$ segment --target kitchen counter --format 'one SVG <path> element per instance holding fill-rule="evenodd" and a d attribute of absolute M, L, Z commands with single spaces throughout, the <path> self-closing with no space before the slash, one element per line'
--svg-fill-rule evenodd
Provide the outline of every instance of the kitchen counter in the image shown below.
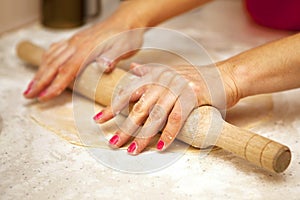
<path fill-rule="evenodd" d="M 137 174 L 120 172 L 103 165 L 92 156 L 86 148 L 72 144 L 62 139 L 51 131 L 36 123 L 27 112 L 32 103 L 22 97 L 22 93 L 34 73 L 34 69 L 18 59 L 15 54 L 15 48 L 17 43 L 25 39 L 29 39 L 46 48 L 52 42 L 69 36 L 78 30 L 64 31 L 57 31 L 46 29 L 35 23 L 0 37 L 0 175 L 0 199 L 149 199 L 299 199 L 300 191 L 300 150 L 299 146 L 300 134 L 300 89 L 271 94 L 272 108 L 264 122 L 255 124 L 249 128 L 255 132 L 280 142 L 290 147 L 292 154 L 292 160 L 288 169 L 283 174 L 274 174 L 255 167 L 231 154 L 220 149 L 212 151 L 208 156 L 200 157 L 196 150 L 188 151 L 172 164 L 154 172 Z M 248 19 L 244 12 L 241 2 L 237 0 L 219 0 L 162 24 L 159 26 L 177 30 L 191 37 L 203 46 L 207 51 L 212 59 L 216 61 L 224 59 L 250 48 L 291 34 L 293 33 L 269 29 L 260 26 Z"/>

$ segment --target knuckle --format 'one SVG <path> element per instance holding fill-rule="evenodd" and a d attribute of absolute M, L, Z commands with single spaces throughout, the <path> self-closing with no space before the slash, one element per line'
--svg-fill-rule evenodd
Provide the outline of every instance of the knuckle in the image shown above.
<path fill-rule="evenodd" d="M 147 72 L 148 68 L 147 67 L 140 65 L 141 66 L 137 66 L 132 69 L 134 73 L 138 74 L 142 76 L 145 75 L 148 71 Z"/>
<path fill-rule="evenodd" d="M 68 73 L 68 70 L 64 67 L 59 67 L 58 70 L 58 72 L 60 75 L 64 75 Z"/>
<path fill-rule="evenodd" d="M 149 116 L 152 120 L 156 120 L 164 118 L 164 117 L 166 114 L 165 110 L 160 106 L 159 105 L 155 105 L 151 111 L 150 115 Z"/>
<path fill-rule="evenodd" d="M 42 89 L 46 87 L 47 86 L 47 82 L 43 79 L 40 79 L 36 81 L 35 87 L 41 90 Z"/>
<path fill-rule="evenodd" d="M 132 91 L 131 88 L 127 87 L 121 84 L 117 86 L 116 87 L 114 92 L 114 96 L 119 99 L 122 98 L 126 98 L 132 95 Z"/>
<path fill-rule="evenodd" d="M 48 86 L 51 82 L 52 81 L 51 77 L 47 74 L 44 76 L 40 77 L 37 79 L 36 80 L 36 87 L 40 88 L 44 88 Z"/>
<path fill-rule="evenodd" d="M 201 85 L 191 83 L 190 82 L 189 87 L 193 93 L 197 94 L 201 94 L 199 93 L 206 91 L 202 88 L 204 87 L 199 86 Z"/>
<path fill-rule="evenodd" d="M 144 102 L 142 101 L 138 101 L 134 106 L 132 110 L 132 113 L 135 114 L 142 115 L 146 115 L 147 113 L 147 108 Z"/>
<path fill-rule="evenodd" d="M 70 79 L 71 79 L 75 78 L 76 74 L 77 73 L 73 72 L 75 71 L 67 67 L 62 67 L 64 66 L 58 68 L 58 77 L 62 78 L 63 77 Z"/>
<path fill-rule="evenodd" d="M 182 113 L 177 111 L 174 112 L 173 112 L 169 115 L 168 122 L 169 123 L 173 124 L 176 125 L 174 124 L 179 124 L 180 120 L 181 122 L 182 117 Z"/>
<path fill-rule="evenodd" d="M 176 73 L 173 78 L 172 81 L 174 83 L 185 83 L 186 81 L 186 79 L 181 75 L 177 73 Z"/>
<path fill-rule="evenodd" d="M 118 95 L 116 96 L 122 96 L 126 94 L 126 90 L 121 86 L 117 86 L 116 88 L 116 92 L 114 92 Z"/>
<path fill-rule="evenodd" d="M 170 130 L 166 129 L 163 131 L 163 135 L 162 135 L 165 140 L 166 141 L 170 141 L 168 142 L 172 141 L 175 137 L 174 135 Z"/>
<path fill-rule="evenodd" d="M 50 92 L 55 96 L 57 96 L 61 94 L 64 90 L 65 89 L 63 85 L 58 85 L 54 84 L 50 86 L 49 91 Z"/>
<path fill-rule="evenodd" d="M 166 81 L 164 80 L 169 79 L 175 75 L 173 71 L 167 70 L 163 71 L 162 71 L 161 75 L 159 77 L 159 81 Z"/>
<path fill-rule="evenodd" d="M 76 42 L 79 41 L 82 37 L 84 35 L 79 34 L 75 34 L 70 40 L 71 44 L 72 42 Z"/>
<path fill-rule="evenodd" d="M 113 71 L 115 67 L 115 62 L 111 62 L 113 63 L 110 63 L 106 66 L 104 67 L 106 67 L 105 72 L 105 73 L 109 73 Z"/>
<path fill-rule="evenodd" d="M 50 46 L 50 49 L 55 48 L 58 44 L 58 42 L 54 42 L 56 43 L 52 43 Z"/>
<path fill-rule="evenodd" d="M 56 48 L 63 43 L 60 41 L 59 42 L 55 42 L 50 45 L 50 49 L 52 49 Z"/>

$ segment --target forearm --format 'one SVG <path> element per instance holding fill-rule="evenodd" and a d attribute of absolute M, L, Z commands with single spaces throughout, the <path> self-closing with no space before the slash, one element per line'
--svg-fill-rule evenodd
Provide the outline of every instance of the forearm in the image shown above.
<path fill-rule="evenodd" d="M 277 41 L 275 41 L 264 45 L 247 51 L 231 58 L 223 62 L 227 67 L 232 75 L 234 80 L 239 98 L 258 94 L 276 92 L 300 87 L 300 33 Z"/>
<path fill-rule="evenodd" d="M 199 6 L 205 4 L 211 0 L 128 0 L 122 2 L 119 7 L 116 11 L 108 20 L 120 21 L 124 24 L 126 24 L 132 28 L 139 28 L 156 26 L 158 24 L 168 19 L 188 11 Z"/>

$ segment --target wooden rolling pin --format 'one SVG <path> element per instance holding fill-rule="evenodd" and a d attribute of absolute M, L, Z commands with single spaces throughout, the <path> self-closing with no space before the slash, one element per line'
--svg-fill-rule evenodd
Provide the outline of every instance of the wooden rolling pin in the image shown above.
<path fill-rule="evenodd" d="M 177 138 L 178 139 L 191 145 L 198 148 L 206 148 L 213 145 L 220 147 L 241 157 L 262 168 L 278 173 L 283 172 L 289 165 L 291 158 L 291 153 L 288 147 L 252 132 L 232 125 L 224 121 L 219 111 L 213 107 L 209 106 L 203 106 L 194 110 L 189 117 Z M 102 75 L 101 79 L 98 83 L 99 76 L 96 68 L 91 65 L 86 68 L 80 76 L 79 82 L 76 82 L 76 92 L 88 97 L 103 105 L 108 105 L 111 101 L 112 93 L 118 82 L 122 78 L 126 72 L 120 69 L 115 69 L 112 73 Z M 39 66 L 45 49 L 43 49 L 29 42 L 25 41 L 19 44 L 17 48 L 17 55 L 23 60 L 33 65 Z M 96 89 L 93 88 L 97 85 Z"/>

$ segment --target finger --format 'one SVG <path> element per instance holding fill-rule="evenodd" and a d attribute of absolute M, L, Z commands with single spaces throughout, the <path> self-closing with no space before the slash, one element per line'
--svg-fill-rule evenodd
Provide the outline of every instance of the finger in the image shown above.
<path fill-rule="evenodd" d="M 34 84 L 35 83 L 32 87 L 30 92 L 27 93 L 26 97 L 31 98 L 35 97 L 41 93 L 53 80 L 57 74 L 59 70 L 59 67 L 65 62 L 74 54 L 75 50 L 74 48 L 69 48 L 49 66 L 42 66 L 42 70 L 38 72 L 33 80 Z"/>
<path fill-rule="evenodd" d="M 100 69 L 102 69 L 107 73 L 111 72 L 115 67 L 117 63 L 121 60 L 131 56 L 135 53 L 133 53 L 129 52 L 122 49 L 115 48 L 111 48 L 106 50 L 97 58 L 96 57 L 96 61 L 98 64 Z"/>
<path fill-rule="evenodd" d="M 52 62 L 59 56 L 60 56 L 61 53 L 63 53 L 63 51 L 67 49 L 68 45 L 69 44 L 65 41 L 61 42 L 57 44 L 52 48 L 50 48 L 50 50 L 46 52 L 43 59 L 43 63 L 41 64 L 45 64 L 48 65 Z"/>
<path fill-rule="evenodd" d="M 186 91 L 190 91 L 191 90 L 187 90 L 177 99 L 175 104 L 168 118 L 167 123 L 165 127 L 157 144 L 157 149 L 161 151 L 162 151 L 169 147 L 170 145 L 174 140 L 178 134 L 187 118 L 192 111 L 195 107 L 197 102 L 196 99 L 193 94 L 190 94 Z"/>
<path fill-rule="evenodd" d="M 113 64 L 114 61 L 112 59 L 102 56 L 99 57 L 95 59 L 97 60 L 95 60 L 98 65 L 99 69 L 102 71 L 106 72 L 110 69 L 113 69 L 115 66 Z"/>
<path fill-rule="evenodd" d="M 117 87 L 117 90 L 116 95 L 113 96 L 112 102 L 112 106 L 116 113 L 120 112 L 121 110 L 127 106 L 128 106 L 129 102 L 132 102 L 140 98 L 146 91 L 150 87 L 152 87 L 150 85 L 156 84 L 164 86 L 168 85 L 170 81 L 173 77 L 174 73 L 169 71 L 165 69 L 158 68 L 154 73 L 149 73 L 141 78 L 134 76 L 136 78 L 132 80 L 129 85 L 126 85 L 121 87 Z M 167 71 L 169 72 L 164 72 Z"/>
<path fill-rule="evenodd" d="M 131 136 L 133 136 L 142 123 L 144 123 L 145 120 L 148 115 L 150 110 L 157 100 L 158 99 L 162 89 L 164 89 L 162 87 L 154 86 L 153 86 L 152 90 L 148 90 L 133 107 L 129 115 L 121 125 L 119 128 L 119 138 L 120 136 L 119 141 L 114 144 L 110 144 L 119 147 L 123 145 Z"/>
<path fill-rule="evenodd" d="M 93 117 L 93 118 L 96 123 L 100 123 L 100 124 L 105 122 L 113 118 L 115 115 L 114 111 L 111 106 L 107 106 L 107 107 L 103 109 Z M 130 100 L 130 102 L 134 102 L 138 100 L 145 92 L 147 90 L 148 86 L 143 86 L 143 87 L 138 89 L 132 96 Z"/>
<path fill-rule="evenodd" d="M 186 84 L 185 81 L 178 81 L 182 79 L 180 76 L 174 76 L 172 79 L 168 88 L 162 87 L 164 91 L 163 95 L 159 97 L 158 101 L 151 111 L 144 125 L 135 138 L 135 140 L 128 148 L 128 153 L 134 155 L 138 154 L 144 150 L 147 146 L 151 140 L 158 131 L 161 130 L 165 123 L 168 115 L 173 107 L 179 95 L 182 91 Z"/>
<path fill-rule="evenodd" d="M 150 87 L 150 89 L 145 92 L 134 106 L 132 110 L 129 115 L 124 122 L 120 127 L 120 130 L 112 137 L 110 141 L 110 145 L 112 145 L 116 147 L 120 147 L 121 146 L 136 132 L 139 127 L 145 120 L 150 110 L 165 89 L 164 87 L 163 87 L 159 84 L 155 84 Z M 167 85 L 173 77 L 174 73 L 164 73 L 164 76 L 158 76 L 156 73 L 152 76 L 152 74 L 149 74 L 149 76 L 145 76 L 146 78 L 148 77 L 154 77 L 158 78 L 159 77 L 159 81 L 163 83 L 163 85 Z M 117 104 L 117 106 L 123 104 L 121 103 L 122 104 Z M 119 138 L 116 141 L 115 138 Z M 116 99 L 119 100 L 121 99 Z"/>
<path fill-rule="evenodd" d="M 44 55 L 48 56 L 49 55 L 53 54 L 58 48 L 66 43 L 66 40 L 60 40 L 62 41 L 55 42 L 51 44 L 49 48 L 45 53 Z"/>
<path fill-rule="evenodd" d="M 111 119 L 122 110 L 126 106 L 122 106 L 126 103 L 121 103 L 122 101 L 126 102 L 128 98 L 126 96 L 125 100 L 117 99 L 119 100 L 118 104 L 119 103 L 117 107 L 116 103 L 111 104 L 114 105 L 115 105 L 113 110 L 112 106 L 108 106 L 100 111 L 100 112 L 96 114 L 93 118 L 97 123 L 103 123 Z M 135 102 L 141 98 L 142 96 L 151 86 L 147 85 L 143 85 L 143 86 L 139 88 L 134 92 L 132 94 L 129 100 L 129 102 Z M 129 92 L 121 89 L 120 90 L 116 96 L 119 97 L 131 92 Z M 145 98 L 145 97 L 146 96 L 142 97 Z M 116 101 L 115 99 L 114 101 Z"/>
<path fill-rule="evenodd" d="M 120 130 L 119 130 L 110 138 L 109 143 L 110 147 L 114 148 L 118 148 L 120 147 L 127 142 L 128 142 L 131 137 L 131 135 L 123 132 Z"/>
<path fill-rule="evenodd" d="M 184 86 L 181 82 L 175 83 L 174 84 L 173 81 L 177 81 L 176 76 L 174 79 L 173 73 L 164 73 L 163 75 L 159 77 L 159 81 L 157 85 L 156 83 L 153 85 L 149 86 L 149 90 L 145 84 L 141 89 L 142 90 L 146 88 L 147 88 L 147 89 L 140 98 L 138 102 L 133 106 L 133 108 L 128 117 L 129 120 L 131 120 L 136 124 L 140 124 L 144 122 L 150 111 L 153 107 L 154 106 L 158 99 L 163 99 L 160 101 L 166 103 L 161 105 L 164 106 L 162 107 L 166 106 L 167 113 L 173 105 L 172 102 L 175 102 L 175 100 L 177 96 L 172 95 L 168 89 L 166 91 L 166 85 L 172 83 L 175 85 L 179 85 L 183 87 Z M 159 115 L 154 115 L 153 114 L 154 118 L 152 118 L 152 114 L 149 119 L 149 123 L 151 119 L 157 119 Z M 156 110 L 154 110 L 153 113 L 156 113 Z M 164 93 L 168 93 L 165 96 Z M 160 97 L 163 95 L 163 98 Z M 130 98 L 133 99 L 135 98 Z"/>
<path fill-rule="evenodd" d="M 103 109 L 98 113 L 96 115 L 95 114 L 93 118 L 96 123 L 100 123 L 100 124 L 105 122 L 113 118 L 115 115 L 111 106 L 107 106 L 107 107 Z"/>
<path fill-rule="evenodd" d="M 40 74 L 43 74 L 45 70 L 46 71 L 51 62 L 65 51 L 67 49 L 68 45 L 66 41 L 60 41 L 62 42 L 55 43 L 51 45 L 50 49 L 43 54 L 43 57 L 41 65 L 37 74 L 40 72 Z"/>
<path fill-rule="evenodd" d="M 130 71 L 135 75 L 139 76 L 143 76 L 149 72 L 150 72 L 150 68 L 148 66 L 139 64 L 137 63 L 131 63 L 130 67 Z"/>
<path fill-rule="evenodd" d="M 107 73 L 109 73 L 113 71 L 118 63 L 123 59 L 125 59 L 134 55 L 136 52 L 134 51 L 135 52 L 130 52 L 125 54 L 120 57 L 118 57 L 106 68 L 104 72 Z"/>
<path fill-rule="evenodd" d="M 114 113 L 118 114 L 119 113 L 126 107 L 130 104 L 129 103 L 137 100 L 140 99 L 150 85 L 153 81 L 150 79 L 154 78 L 150 76 L 146 76 L 141 78 L 137 77 L 134 77 L 136 78 L 132 79 L 129 85 L 123 84 L 123 86 L 117 86 L 116 89 L 115 95 L 113 95 L 111 106 L 113 109 Z M 122 83 L 119 84 L 122 85 Z"/>
<path fill-rule="evenodd" d="M 131 96 L 130 100 L 128 101 L 133 102 L 135 102 L 140 99 L 143 94 L 148 90 L 149 86 L 150 85 L 146 85 L 142 86 L 141 88 L 139 88 L 134 92 L 133 93 Z"/>
<path fill-rule="evenodd" d="M 137 135 L 134 140 L 129 146 L 127 150 L 129 154 L 136 155 L 142 152 L 147 146 L 155 135 L 159 132 L 165 123 L 167 116 L 167 109 L 169 108 L 164 108 L 157 104 L 156 104 L 151 111 L 145 123 L 142 128 Z"/>
<path fill-rule="evenodd" d="M 77 56 L 70 59 L 68 59 L 63 65 L 63 67 L 58 68 L 57 74 L 54 79 L 49 86 L 38 95 L 38 100 L 43 101 L 45 101 L 57 96 L 61 94 L 64 89 L 73 81 L 77 74 L 81 65 L 82 64 L 80 64 L 83 58 L 81 56 Z M 76 54 L 79 55 L 81 54 Z"/>
<path fill-rule="evenodd" d="M 125 38 L 127 37 L 123 35 L 122 38 L 117 39 L 112 45 L 111 48 L 105 51 L 101 54 L 101 57 L 107 58 L 111 60 L 111 65 L 110 65 L 107 67 L 105 72 L 111 72 L 114 68 L 115 66 L 120 60 L 131 57 L 132 56 L 138 52 L 141 45 L 142 41 L 138 40 L 141 38 L 136 38 L 132 41 Z M 126 35 L 129 33 L 125 34 Z"/>
<path fill-rule="evenodd" d="M 145 148 L 151 141 L 153 138 L 154 137 L 150 137 L 148 138 L 135 138 L 134 141 L 131 142 L 127 149 L 127 152 L 131 155 L 137 155 L 142 152 Z"/>
<path fill-rule="evenodd" d="M 122 133 L 127 133 L 127 137 L 122 138 L 122 134 L 120 137 L 120 141 L 113 145 L 117 147 L 122 146 L 128 137 L 128 135 L 133 135 L 139 127 L 147 118 L 148 114 L 152 107 L 164 92 L 165 90 L 165 86 L 169 84 L 174 77 L 174 72 L 166 70 L 166 72 L 159 76 L 158 80 L 159 80 L 158 84 L 152 85 L 150 87 L 141 97 L 137 103 L 134 106 L 128 117 L 126 118 L 125 122 L 121 125 L 120 129 Z M 146 134 L 150 132 L 151 134 L 149 138 L 153 136 L 153 132 L 157 133 L 157 127 L 163 123 L 161 122 L 157 123 L 150 128 L 143 128 L 142 134 Z M 153 114 L 147 119 L 148 123 L 154 119 L 160 121 L 160 119 L 157 114 L 154 118 Z M 145 143 L 139 148 L 140 150 L 136 152 L 138 152 L 143 150 L 147 144 Z M 152 113 L 158 113 L 154 110 Z M 151 76 L 151 74 L 148 75 Z M 147 127 L 147 125 L 144 126 Z"/>

